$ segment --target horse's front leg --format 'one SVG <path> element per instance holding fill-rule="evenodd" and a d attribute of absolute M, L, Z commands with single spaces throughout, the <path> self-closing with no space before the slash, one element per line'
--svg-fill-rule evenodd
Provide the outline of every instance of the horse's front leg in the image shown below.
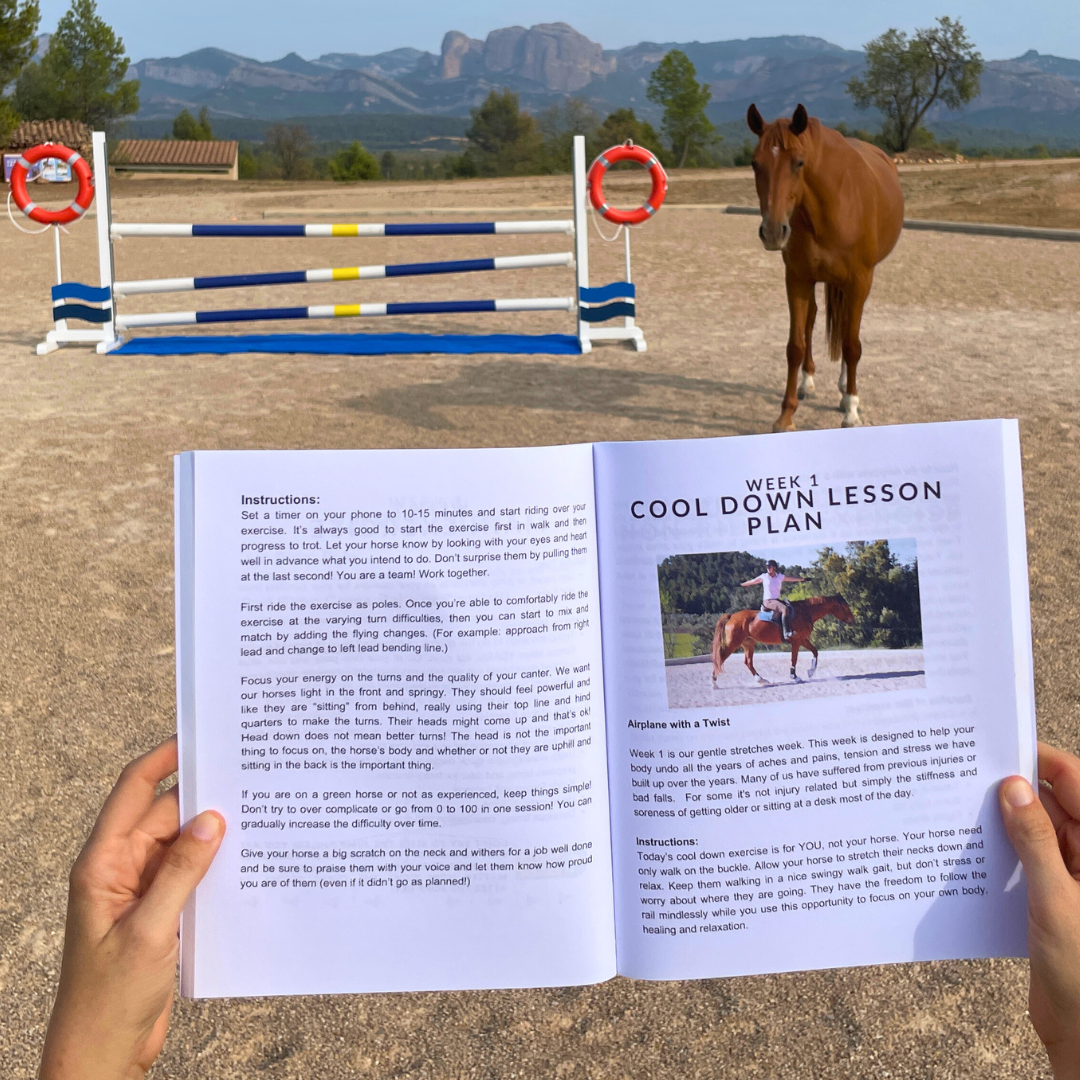
<path fill-rule="evenodd" d="M 859 400 L 857 386 L 857 368 L 862 352 L 860 336 L 862 315 L 872 279 L 872 270 L 867 281 L 856 277 L 845 289 L 845 303 L 843 313 L 842 342 L 842 373 L 846 378 L 846 384 L 841 389 L 842 394 L 840 408 L 844 414 L 841 427 L 861 426 L 863 422 L 859 413 Z"/>
<path fill-rule="evenodd" d="M 802 364 L 802 376 L 798 391 L 798 399 L 802 400 L 809 396 L 813 396 L 815 392 L 815 385 L 814 376 L 816 370 L 812 355 L 813 339 L 813 332 L 817 314 L 816 289 L 812 289 L 807 314 L 805 336 L 805 355 Z"/>
<path fill-rule="evenodd" d="M 818 651 L 808 639 L 805 643 L 806 647 L 811 651 L 813 657 L 807 676 L 808 679 L 812 679 L 816 671 L 818 664 Z"/>
<path fill-rule="evenodd" d="M 781 413 L 773 428 L 774 432 L 795 431 L 794 414 L 798 406 L 799 395 L 798 390 L 799 376 L 806 354 L 806 330 L 810 303 L 814 303 L 814 282 L 796 278 L 788 267 L 786 273 L 786 285 L 790 319 L 787 352 L 788 375 Z"/>
<path fill-rule="evenodd" d="M 794 681 L 798 680 L 796 669 L 799 650 L 799 644 L 798 640 L 793 638 L 791 644 L 790 673 L 790 678 Z"/>

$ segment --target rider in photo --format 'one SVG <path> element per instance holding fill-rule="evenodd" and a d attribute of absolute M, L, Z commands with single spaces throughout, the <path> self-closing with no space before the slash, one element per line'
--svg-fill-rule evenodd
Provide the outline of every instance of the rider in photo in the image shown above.
<path fill-rule="evenodd" d="M 781 591 L 784 583 L 800 583 L 806 581 L 804 577 L 792 576 L 781 573 L 775 559 L 769 559 L 765 573 L 748 581 L 741 583 L 740 587 L 748 588 L 760 583 L 763 587 L 763 597 L 760 610 L 780 617 L 782 622 L 783 638 L 786 642 L 792 637 L 791 624 L 792 605 L 781 598 Z"/>

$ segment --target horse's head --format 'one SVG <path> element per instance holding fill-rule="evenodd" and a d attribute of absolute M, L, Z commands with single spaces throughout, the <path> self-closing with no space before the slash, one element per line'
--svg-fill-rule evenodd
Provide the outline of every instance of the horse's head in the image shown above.
<path fill-rule="evenodd" d="M 791 235 L 791 217 L 802 196 L 806 163 L 814 148 L 809 131 L 810 119 L 804 106 L 799 103 L 791 120 L 779 119 L 767 125 L 753 103 L 747 113 L 748 127 L 760 139 L 752 157 L 752 164 L 762 217 L 759 236 L 765 248 L 770 251 L 783 250 Z"/>
<path fill-rule="evenodd" d="M 840 595 L 834 595 L 827 598 L 830 603 L 830 609 L 829 613 L 842 622 L 850 624 L 854 623 L 855 619 L 854 615 L 845 599 Z"/>

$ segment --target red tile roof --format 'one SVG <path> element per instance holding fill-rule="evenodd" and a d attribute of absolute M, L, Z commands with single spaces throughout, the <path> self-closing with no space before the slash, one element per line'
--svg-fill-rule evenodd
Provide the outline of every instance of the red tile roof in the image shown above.
<path fill-rule="evenodd" d="M 65 120 L 47 120 L 43 121 L 23 121 L 17 126 L 8 143 L 12 149 L 23 150 L 48 142 L 58 143 L 80 152 L 85 157 L 89 157 L 91 150 L 91 130 L 89 126 L 79 121 Z"/>
<path fill-rule="evenodd" d="M 126 139 L 118 142 L 111 156 L 111 163 L 115 166 L 134 165 L 167 167 L 171 166 L 215 168 L 231 168 L 236 160 L 238 145 L 237 141 L 153 140 Z"/>

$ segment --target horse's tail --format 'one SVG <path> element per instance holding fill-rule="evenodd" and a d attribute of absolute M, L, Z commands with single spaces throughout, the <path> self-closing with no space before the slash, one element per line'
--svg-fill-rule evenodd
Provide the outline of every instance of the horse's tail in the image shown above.
<path fill-rule="evenodd" d="M 826 295 L 826 325 L 830 360 L 836 361 L 840 359 L 842 352 L 842 342 L 844 321 L 845 295 L 839 286 L 827 284 L 825 289 Z"/>
<path fill-rule="evenodd" d="M 723 648 L 727 623 L 730 618 L 730 614 L 723 614 L 718 619 L 714 633 L 712 648 L 712 656 L 714 664 L 714 673 L 723 670 L 723 662 L 721 654 Z"/>

